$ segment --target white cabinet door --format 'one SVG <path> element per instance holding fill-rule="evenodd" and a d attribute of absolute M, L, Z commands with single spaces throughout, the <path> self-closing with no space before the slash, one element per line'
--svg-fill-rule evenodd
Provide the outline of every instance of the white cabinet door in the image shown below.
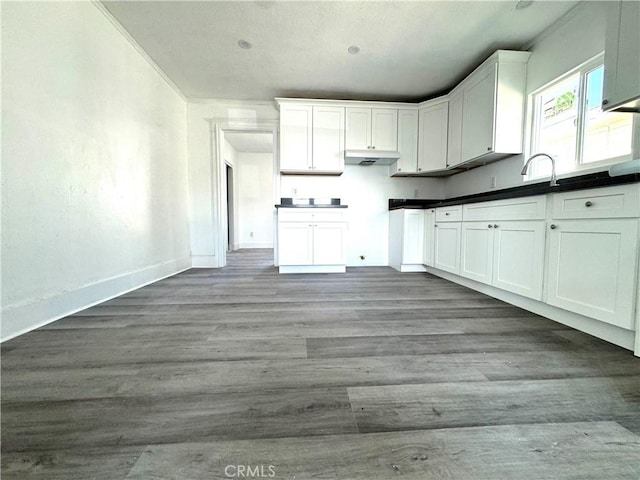
<path fill-rule="evenodd" d="M 346 246 L 346 224 L 341 222 L 339 223 L 324 222 L 314 224 L 313 231 L 313 264 L 318 265 L 344 265 L 346 262 L 345 244 Z"/>
<path fill-rule="evenodd" d="M 396 151 L 398 148 L 398 109 L 392 109 L 372 108 L 371 117 L 371 145 L 375 150 Z"/>
<path fill-rule="evenodd" d="M 435 231 L 435 209 L 427 209 L 424 213 L 425 217 L 424 222 L 424 229 L 423 264 L 429 266 L 434 266 L 434 253 Z"/>
<path fill-rule="evenodd" d="M 402 263 L 412 265 L 423 265 L 424 231 L 424 214 L 423 210 L 404 210 L 404 224 L 403 247 L 403 254 Z"/>
<path fill-rule="evenodd" d="M 417 173 L 418 137 L 418 114 L 417 110 L 408 110 L 402 109 L 398 111 L 398 150 L 400 154 L 400 158 L 390 167 L 392 175 L 410 173 Z"/>
<path fill-rule="evenodd" d="M 447 166 L 452 167 L 462 162 L 461 149 L 462 142 L 463 102 L 463 91 L 461 90 L 451 95 L 449 102 L 448 128 L 447 143 Z"/>
<path fill-rule="evenodd" d="M 605 52 L 603 106 L 605 110 L 628 102 L 636 99 L 636 105 L 640 104 L 640 1 L 621 1 L 610 5 L 610 17 L 607 24 Z"/>
<path fill-rule="evenodd" d="M 564 220 L 555 222 L 550 232 L 548 271 L 546 293 L 549 304 L 627 329 L 633 329 L 634 325 L 633 313 L 635 297 L 638 293 L 635 286 L 638 263 L 638 220 L 602 220 Z"/>
<path fill-rule="evenodd" d="M 453 222 L 451 223 L 437 223 L 434 228 L 435 232 L 435 242 L 434 267 L 455 274 L 459 274 L 460 268 L 460 242 L 461 224 Z"/>
<path fill-rule="evenodd" d="M 493 232 L 494 244 L 493 252 L 492 281 L 493 286 L 536 300 L 542 300 L 545 236 L 545 221 L 501 221 L 494 224 Z"/>
<path fill-rule="evenodd" d="M 279 264 L 283 266 L 288 266 L 313 265 L 313 225 L 305 222 L 280 222 L 278 226 L 278 254 Z"/>
<path fill-rule="evenodd" d="M 494 133 L 494 123 L 496 83 L 496 73 L 497 65 L 491 65 L 480 73 L 473 83 L 467 86 L 464 91 L 462 133 L 462 144 L 461 151 L 462 161 L 469 160 L 493 151 Z"/>
<path fill-rule="evenodd" d="M 312 107 L 301 105 L 282 105 L 280 111 L 280 171 L 302 171 L 311 170 L 312 164 Z"/>
<path fill-rule="evenodd" d="M 371 136 L 372 113 L 370 108 L 346 107 L 346 149 L 361 150 L 369 149 L 372 145 Z"/>
<path fill-rule="evenodd" d="M 345 111 L 343 107 L 313 106 L 313 170 L 323 172 L 342 172 L 344 169 L 344 143 Z"/>
<path fill-rule="evenodd" d="M 493 225 L 483 222 L 463 222 L 461 232 L 461 252 L 460 275 L 482 283 L 491 284 L 492 279 L 493 257 Z"/>
<path fill-rule="evenodd" d="M 447 163 L 447 140 L 448 118 L 448 102 L 444 102 L 420 110 L 418 148 L 418 172 L 424 172 L 442 170 L 446 169 Z"/>

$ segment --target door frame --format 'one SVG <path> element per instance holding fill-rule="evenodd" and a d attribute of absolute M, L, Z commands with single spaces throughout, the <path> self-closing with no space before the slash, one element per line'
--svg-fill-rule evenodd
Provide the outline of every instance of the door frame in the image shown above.
<path fill-rule="evenodd" d="M 212 170 L 212 183 L 213 223 L 215 230 L 214 236 L 215 240 L 215 256 L 217 260 L 217 269 L 226 266 L 227 260 L 226 240 L 228 227 L 227 208 L 226 165 L 223 152 L 225 132 L 250 133 L 268 133 L 273 135 L 272 155 L 273 159 L 273 177 L 274 207 L 273 212 L 274 238 L 277 234 L 275 205 L 280 195 L 279 168 L 278 160 L 279 158 L 278 127 L 273 125 L 258 125 L 254 127 L 238 126 L 216 123 L 211 125 L 210 134 L 211 138 L 210 145 L 210 151 Z M 277 245 L 275 237 L 273 246 Z"/>

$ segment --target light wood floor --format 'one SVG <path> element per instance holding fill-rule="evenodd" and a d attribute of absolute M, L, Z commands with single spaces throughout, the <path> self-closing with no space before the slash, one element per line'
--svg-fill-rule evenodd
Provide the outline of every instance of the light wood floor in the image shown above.
<path fill-rule="evenodd" d="M 640 479 L 640 360 L 626 351 L 507 304 L 427 274 L 402 274 L 385 267 L 352 268 L 345 274 L 277 275 L 270 250 L 247 250 L 230 254 L 227 269 L 195 269 L 156 283 L 2 344 L 2 479 L 156 479 L 203 480 L 239 478 L 318 479 L 581 479 Z"/>

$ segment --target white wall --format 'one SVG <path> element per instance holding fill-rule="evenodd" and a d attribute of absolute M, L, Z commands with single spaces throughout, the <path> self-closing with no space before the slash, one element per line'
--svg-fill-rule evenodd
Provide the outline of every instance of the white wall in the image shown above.
<path fill-rule="evenodd" d="M 211 101 L 189 102 L 188 107 L 189 190 L 190 230 L 192 260 L 195 267 L 218 267 L 221 262 L 219 258 L 220 246 L 217 242 L 217 219 L 214 200 L 217 195 L 227 193 L 215 191 L 218 181 L 214 167 L 216 145 L 211 136 L 210 129 L 215 125 L 222 127 L 242 127 L 250 130 L 263 127 L 277 127 L 279 114 L 274 102 Z"/>
<path fill-rule="evenodd" d="M 348 205 L 349 230 L 347 239 L 347 266 L 388 265 L 388 235 L 389 221 L 388 198 L 414 198 L 439 199 L 444 197 L 443 183 L 440 179 L 411 177 L 389 177 L 388 167 L 347 165 L 343 174 L 335 177 L 298 175 L 294 176 L 281 176 L 281 197 L 331 197 L 340 198 L 343 204 Z M 364 255 L 366 259 L 360 260 L 359 255 Z"/>
<path fill-rule="evenodd" d="M 237 158 L 234 169 L 234 173 L 236 181 L 235 188 L 237 195 L 236 214 L 238 222 L 238 236 L 239 248 L 273 248 L 274 228 L 274 209 L 275 202 L 273 183 L 273 155 L 269 153 L 254 153 L 238 152 Z"/>
<path fill-rule="evenodd" d="M 560 20 L 544 35 L 537 40 L 531 49 L 532 53 L 527 66 L 527 94 L 533 92 L 564 73 L 604 51 L 608 9 L 612 8 L 613 2 L 603 2 L 589 1 L 581 4 Z M 447 198 L 482 192 L 490 190 L 491 177 L 496 176 L 496 189 L 505 188 L 522 185 L 523 179 L 520 173 L 524 160 L 522 154 L 512 157 L 447 178 L 445 188 Z"/>
<path fill-rule="evenodd" d="M 104 14 L 101 6 L 87 2 L 5 2 L 2 6 L 2 338 L 5 339 L 89 305 L 190 266 L 187 203 L 187 157 L 186 104 Z"/>

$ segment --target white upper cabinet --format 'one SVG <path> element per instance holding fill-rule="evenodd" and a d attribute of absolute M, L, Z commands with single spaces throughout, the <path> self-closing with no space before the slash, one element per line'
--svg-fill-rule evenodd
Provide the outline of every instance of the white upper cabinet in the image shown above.
<path fill-rule="evenodd" d="M 443 170 L 447 168 L 447 145 L 448 123 L 448 112 L 449 106 L 447 101 L 441 101 L 432 105 L 421 107 L 419 111 L 418 159 L 417 172 L 425 172 Z"/>
<path fill-rule="evenodd" d="M 611 5 L 606 34 L 604 70 L 604 91 L 602 105 L 604 111 L 623 111 L 640 112 L 640 1 L 620 1 Z"/>
<path fill-rule="evenodd" d="M 400 154 L 399 159 L 390 166 L 390 174 L 393 176 L 400 176 L 417 172 L 418 164 L 418 111 L 414 109 L 400 109 L 398 112 L 398 150 Z"/>
<path fill-rule="evenodd" d="M 462 141 L 463 102 L 463 93 L 460 89 L 458 92 L 451 95 L 449 100 L 448 123 L 447 146 L 447 167 L 453 167 L 461 163 L 462 159 L 461 149 Z"/>
<path fill-rule="evenodd" d="M 330 172 L 341 172 L 344 168 L 344 149 L 345 113 L 344 108 L 340 107 L 320 106 L 313 106 L 313 120 L 312 137 L 313 141 L 312 156 L 313 169 L 319 173 Z"/>
<path fill-rule="evenodd" d="M 302 104 L 295 102 L 290 103 L 280 102 L 280 169 L 281 173 L 332 174 L 341 174 L 344 169 L 344 152 L 345 108 L 340 106 Z"/>
<path fill-rule="evenodd" d="M 370 108 L 350 107 L 346 109 L 346 149 L 352 149 L 357 150 L 370 149 L 372 144 L 371 139 L 371 135 L 372 113 Z"/>
<path fill-rule="evenodd" d="M 281 171 L 306 171 L 312 169 L 312 106 L 295 104 L 289 105 L 280 105 L 280 167 Z"/>
<path fill-rule="evenodd" d="M 462 159 L 468 160 L 479 157 L 494 150 L 494 128 L 495 106 L 496 76 L 497 64 L 491 64 L 476 74 L 473 79 L 464 90 L 463 105 L 463 124 L 461 153 Z"/>
<path fill-rule="evenodd" d="M 398 149 L 398 109 L 355 107 L 346 107 L 346 150 L 371 150 L 394 151 Z"/>
<path fill-rule="evenodd" d="M 484 163 L 522 152 L 525 98 L 526 66 L 530 53 L 499 50 L 479 67 L 452 92 L 451 118 L 449 122 L 448 159 L 448 166 L 452 167 L 462 163 Z"/>

